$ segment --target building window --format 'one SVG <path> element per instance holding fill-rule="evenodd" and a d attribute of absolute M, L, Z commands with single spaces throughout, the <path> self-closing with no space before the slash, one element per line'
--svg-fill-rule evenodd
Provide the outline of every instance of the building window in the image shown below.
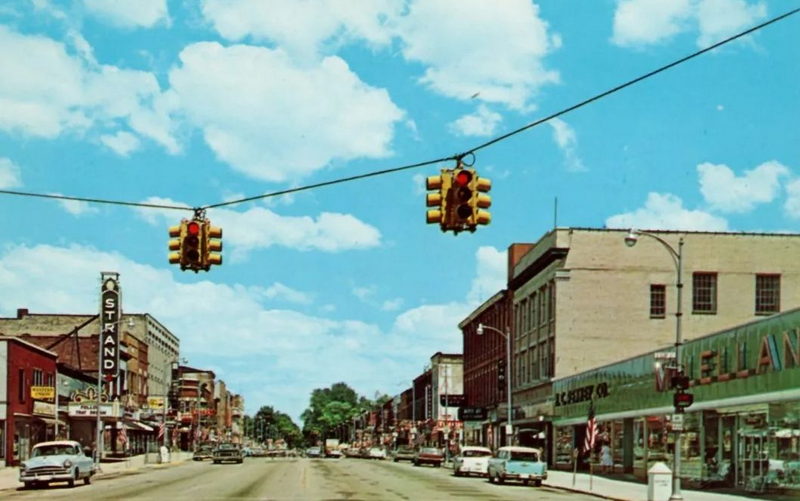
<path fill-rule="evenodd" d="M 23 403 L 26 401 L 25 394 L 26 385 L 25 384 L 25 373 L 24 369 L 18 369 L 18 398 L 19 402 Z"/>
<path fill-rule="evenodd" d="M 43 386 L 43 373 L 41 369 L 34 369 L 33 372 L 33 386 Z"/>
<path fill-rule="evenodd" d="M 776 313 L 780 311 L 780 275 L 774 274 L 761 274 L 756 276 L 755 301 L 755 315 Z"/>
<path fill-rule="evenodd" d="M 650 289 L 650 318 L 665 318 L 666 312 L 666 287 L 662 284 L 651 284 Z"/>
<path fill-rule="evenodd" d="M 693 274 L 693 313 L 706 313 L 715 314 L 717 310 L 717 273 L 700 272 Z"/>

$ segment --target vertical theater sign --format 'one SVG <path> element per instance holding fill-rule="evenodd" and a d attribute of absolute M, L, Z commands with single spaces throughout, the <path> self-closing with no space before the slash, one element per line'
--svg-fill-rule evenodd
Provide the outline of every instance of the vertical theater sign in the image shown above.
<path fill-rule="evenodd" d="M 119 370 L 119 328 L 121 315 L 119 282 L 117 273 L 103 272 L 101 279 L 101 329 L 100 356 L 103 378 L 107 381 L 111 381 L 117 377 Z"/>

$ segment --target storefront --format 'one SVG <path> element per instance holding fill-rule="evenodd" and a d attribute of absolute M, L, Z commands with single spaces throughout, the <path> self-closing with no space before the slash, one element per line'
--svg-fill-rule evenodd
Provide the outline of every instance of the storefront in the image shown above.
<path fill-rule="evenodd" d="M 682 416 L 681 476 L 688 484 L 707 488 L 736 487 L 752 492 L 775 490 L 800 491 L 800 309 L 787 312 L 690 341 L 683 345 L 682 361 L 691 382 L 688 392 L 694 395 L 694 402 Z M 571 468 L 574 449 L 582 449 L 590 404 L 594 410 L 599 429 L 593 456 L 597 462 L 604 444 L 610 451 L 609 473 L 632 473 L 645 480 L 647 471 L 657 460 L 672 464 L 675 447 L 676 426 L 671 385 L 671 349 L 649 353 L 554 382 L 553 404 L 554 408 L 552 452 L 556 468 Z"/>

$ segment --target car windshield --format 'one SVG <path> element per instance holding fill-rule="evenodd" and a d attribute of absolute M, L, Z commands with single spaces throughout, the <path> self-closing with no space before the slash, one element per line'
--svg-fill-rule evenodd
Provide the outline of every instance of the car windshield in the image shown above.
<path fill-rule="evenodd" d="M 515 460 L 526 461 L 534 461 L 532 462 L 538 461 L 538 455 L 536 452 L 518 451 L 511 451 L 511 459 Z"/>
<path fill-rule="evenodd" d="M 47 446 L 43 446 L 34 448 L 32 455 L 34 457 L 44 456 L 63 455 L 72 455 L 77 454 L 77 450 L 74 446 L 66 445 L 51 445 Z"/>
<path fill-rule="evenodd" d="M 491 456 L 491 452 L 489 451 L 475 450 L 466 450 L 462 452 L 462 456 L 465 457 L 486 457 Z"/>
<path fill-rule="evenodd" d="M 428 454 L 439 455 L 441 454 L 439 450 L 434 448 L 424 448 L 420 450 L 421 455 L 422 454 Z"/>
<path fill-rule="evenodd" d="M 232 444 L 231 444 L 224 443 L 219 445 L 219 449 L 235 449 L 236 447 Z"/>

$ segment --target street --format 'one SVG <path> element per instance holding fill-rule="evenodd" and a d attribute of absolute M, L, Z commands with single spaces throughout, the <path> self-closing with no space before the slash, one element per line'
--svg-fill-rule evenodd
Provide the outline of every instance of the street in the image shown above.
<path fill-rule="evenodd" d="M 422 499 L 428 500 L 458 498 L 481 499 L 500 499 L 587 500 L 597 498 L 546 487 L 537 488 L 518 484 L 494 485 L 481 478 L 454 477 L 448 468 L 416 467 L 406 462 L 399 463 L 361 459 L 249 458 L 242 464 L 227 464 L 215 465 L 208 462 L 189 462 L 173 467 L 140 470 L 116 476 L 96 479 L 91 485 L 78 485 L 72 489 L 63 484 L 55 484 L 49 488 L 34 490 L 19 489 L 3 491 L 3 498 L 18 499 L 189 499 L 195 500 L 216 499 Z"/>

